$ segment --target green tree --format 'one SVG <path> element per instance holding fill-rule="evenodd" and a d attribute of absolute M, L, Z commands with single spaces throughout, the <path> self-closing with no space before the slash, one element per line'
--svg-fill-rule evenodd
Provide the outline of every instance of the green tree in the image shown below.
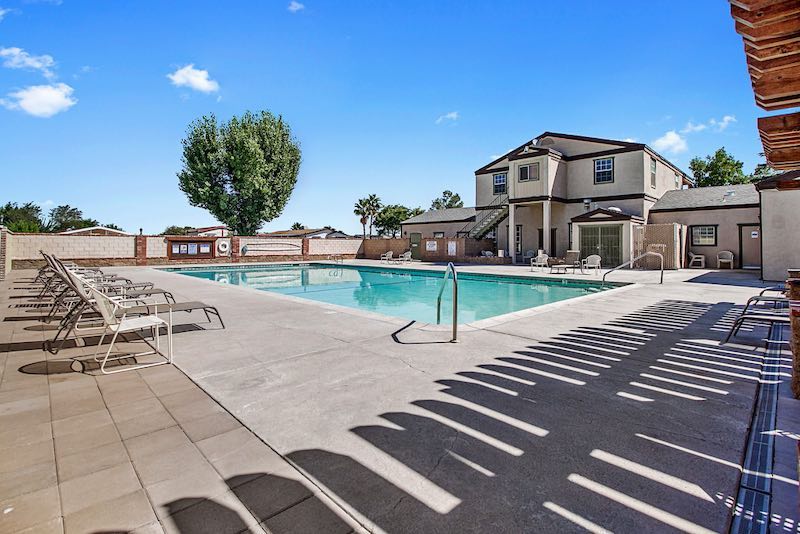
<path fill-rule="evenodd" d="M 307 228 L 302 224 L 300 222 L 296 222 L 292 224 L 291 229 L 292 230 L 303 230 Z"/>
<path fill-rule="evenodd" d="M 182 226 L 170 225 L 165 228 L 161 233 L 161 235 L 186 235 L 191 228 L 193 227 L 189 226 Z"/>
<path fill-rule="evenodd" d="M 102 225 L 103 226 L 106 228 L 112 229 L 125 232 L 124 231 L 122 228 L 117 225 L 113 223 L 111 223 Z"/>
<path fill-rule="evenodd" d="M 757 164 L 753 172 L 749 177 L 749 181 L 755 183 L 772 176 L 780 172 L 770 167 L 768 163 L 764 162 Z M 765 156 L 763 152 L 758 155 L 763 158 Z"/>
<path fill-rule="evenodd" d="M 375 221 L 378 215 L 383 207 L 383 205 L 379 197 L 375 194 L 370 194 L 365 200 L 367 214 L 369 218 L 370 233 L 369 234 L 371 239 L 373 232 L 373 226 L 375 225 Z"/>
<path fill-rule="evenodd" d="M 752 180 L 747 176 L 743 173 L 743 162 L 737 160 L 722 147 L 711 156 L 706 156 L 705 158 L 695 157 L 690 161 L 689 166 L 698 187 L 716 186 L 748 183 Z"/>
<path fill-rule="evenodd" d="M 47 224 L 47 230 L 51 232 L 60 232 L 77 229 L 90 227 L 99 225 L 98 221 L 93 219 L 85 218 L 81 210 L 68 205 L 62 205 L 51 209 Z"/>
<path fill-rule="evenodd" d="M 245 112 L 240 118 L 235 116 L 229 121 L 218 124 L 215 115 L 204 116 L 192 123 L 183 142 L 183 168 L 178 174 L 180 188 L 187 196 L 191 205 L 204 208 L 239 235 L 253 235 L 263 225 L 281 214 L 295 186 L 301 158 L 299 145 L 292 135 L 289 127 L 280 116 L 276 117 L 267 111 L 256 114 Z"/>
<path fill-rule="evenodd" d="M 376 217 L 375 224 L 380 235 L 388 235 L 392 237 L 396 237 L 400 231 L 402 222 L 410 218 L 423 212 L 421 208 L 410 209 L 402 205 L 387 205 L 382 208 Z"/>
<path fill-rule="evenodd" d="M 354 206 L 354 214 L 360 217 L 360 222 L 362 225 L 362 237 L 366 237 L 366 226 L 369 221 L 369 207 L 366 198 L 362 198 L 357 201 Z"/>
<path fill-rule="evenodd" d="M 431 206 L 430 210 L 438 210 L 450 208 L 460 208 L 464 206 L 464 204 L 459 194 L 453 192 L 449 190 L 445 190 L 442 194 L 442 196 L 433 200 Z"/>
<path fill-rule="evenodd" d="M 40 206 L 32 202 L 26 203 L 20 206 L 16 203 L 9 202 L 0 207 L 0 224 L 6 227 L 13 232 L 25 232 L 36 233 L 41 232 L 45 225 L 42 216 L 42 210 Z"/>

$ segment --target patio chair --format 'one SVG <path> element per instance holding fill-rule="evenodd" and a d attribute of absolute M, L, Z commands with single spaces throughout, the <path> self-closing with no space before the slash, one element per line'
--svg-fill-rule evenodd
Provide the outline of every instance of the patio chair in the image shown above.
<path fill-rule="evenodd" d="M 722 269 L 722 265 L 725 264 L 729 265 L 729 269 L 734 269 L 734 254 L 729 251 L 720 251 L 717 256 L 718 269 Z"/>
<path fill-rule="evenodd" d="M 547 268 L 549 265 L 549 256 L 546 254 L 541 254 L 530 260 L 531 270 L 532 271 L 537 268 Z"/>
<path fill-rule="evenodd" d="M 406 262 L 410 263 L 412 260 L 412 252 L 409 250 L 399 255 L 396 260 L 396 263 L 400 264 Z"/>
<path fill-rule="evenodd" d="M 527 263 L 532 259 L 535 257 L 534 251 L 532 250 L 528 250 L 524 253 L 523 258 L 523 262 Z"/>
<path fill-rule="evenodd" d="M 688 268 L 698 268 L 705 269 L 705 255 L 695 254 L 691 252 L 688 252 L 689 258 L 690 259 L 689 263 Z"/>
<path fill-rule="evenodd" d="M 112 374 L 172 363 L 173 359 L 172 342 L 172 311 L 170 306 L 165 304 L 169 309 L 169 319 L 165 320 L 158 316 L 157 312 L 151 315 L 128 316 L 128 309 L 122 300 L 113 300 L 98 289 L 90 287 L 91 294 L 102 316 L 103 324 L 103 332 L 94 355 L 95 361 L 100 362 L 100 371 L 104 374 Z M 139 332 L 143 330 L 151 330 L 155 343 L 155 347 L 142 336 L 142 340 L 153 350 L 132 354 L 127 354 L 111 357 L 111 353 L 120 333 Z M 160 361 L 126 366 L 121 369 L 107 370 L 106 366 L 109 360 L 113 361 L 134 357 L 157 355 L 162 357 L 165 361 Z M 162 352 L 160 341 L 160 330 L 162 326 L 166 327 L 167 335 L 167 353 Z M 105 337 L 110 334 L 113 336 L 104 357 L 100 358 L 99 354 Z"/>
<path fill-rule="evenodd" d="M 763 313 L 753 312 L 744 313 L 735 320 L 722 344 L 727 344 L 731 337 L 735 337 L 744 322 L 752 322 L 770 325 L 777 324 L 781 324 L 790 325 L 790 316 L 786 307 L 785 313 Z"/>
<path fill-rule="evenodd" d="M 486 251 L 481 251 L 480 254 L 483 257 L 488 257 L 490 258 L 495 256 L 494 252 L 492 251 L 484 250 Z"/>
<path fill-rule="evenodd" d="M 569 265 L 574 266 L 578 266 L 581 264 L 580 259 L 580 250 L 567 250 L 565 255 L 564 262 Z"/>
<path fill-rule="evenodd" d="M 602 259 L 599 255 L 594 254 L 588 256 L 582 261 L 582 265 L 583 269 L 594 269 L 596 275 L 600 271 L 601 267 L 601 263 Z"/>
<path fill-rule="evenodd" d="M 385 261 L 386 263 L 390 263 L 392 260 L 393 256 L 393 252 L 392 251 L 388 251 L 381 255 L 380 260 L 381 262 Z"/>

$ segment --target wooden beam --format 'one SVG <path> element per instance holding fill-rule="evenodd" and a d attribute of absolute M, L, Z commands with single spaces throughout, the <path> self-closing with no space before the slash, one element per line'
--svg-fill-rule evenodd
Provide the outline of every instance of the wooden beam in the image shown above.
<path fill-rule="evenodd" d="M 800 14 L 798 14 L 786 19 L 784 19 L 761 26 L 755 28 L 747 26 L 739 22 L 735 22 L 735 30 L 744 38 L 751 42 L 757 42 L 771 41 L 773 45 L 797 40 L 800 36 Z"/>
<path fill-rule="evenodd" d="M 731 14 L 734 20 L 750 27 L 756 27 L 774 22 L 787 17 L 800 13 L 800 3 L 796 0 L 771 1 L 755 9 L 747 9 L 735 4 L 731 1 Z"/>
<path fill-rule="evenodd" d="M 800 42 L 788 43 L 775 46 L 757 46 L 745 40 L 744 42 L 745 54 L 749 57 L 758 60 L 764 61 L 786 56 L 800 53 Z"/>
<path fill-rule="evenodd" d="M 800 112 L 795 112 L 786 114 L 764 117 L 758 118 L 757 122 L 759 130 L 764 132 L 787 131 L 800 131 Z"/>
<path fill-rule="evenodd" d="M 753 89 L 757 98 L 768 100 L 785 97 L 789 97 L 800 95 L 800 64 L 776 71 L 765 73 L 753 83 Z"/>
<path fill-rule="evenodd" d="M 775 2 L 775 0 L 729 0 L 729 2 L 732 6 L 736 6 L 746 10 L 753 11 L 766 8 L 767 7 Z"/>
<path fill-rule="evenodd" d="M 785 97 L 770 99 L 764 99 L 756 95 L 756 104 L 763 109 L 770 111 L 791 108 L 800 106 L 800 96 Z"/>
<path fill-rule="evenodd" d="M 793 54 L 766 60 L 761 60 L 750 57 L 747 59 L 748 67 L 752 76 L 759 78 L 765 73 L 776 71 L 785 68 L 795 66 L 800 64 L 800 52 Z"/>

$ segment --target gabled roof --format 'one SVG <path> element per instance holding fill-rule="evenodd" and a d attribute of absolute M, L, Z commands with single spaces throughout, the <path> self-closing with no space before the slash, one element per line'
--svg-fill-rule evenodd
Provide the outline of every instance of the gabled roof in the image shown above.
<path fill-rule="evenodd" d="M 645 147 L 643 143 L 630 142 L 626 141 L 603 138 L 553 132 L 545 131 L 534 139 L 540 139 L 546 137 L 554 137 L 582 141 L 616 145 L 623 147 Z"/>
<path fill-rule="evenodd" d="M 95 231 L 100 231 L 126 236 L 133 235 L 124 231 L 116 229 L 103 226 L 93 226 L 91 227 L 87 227 L 64 231 L 59 233 L 64 235 L 77 234 Z"/>
<path fill-rule="evenodd" d="M 324 233 L 331 233 L 336 231 L 330 228 L 322 228 L 318 229 L 309 229 L 287 230 L 268 232 L 262 235 L 276 237 L 300 237 L 317 234 Z"/>
<path fill-rule="evenodd" d="M 436 210 L 430 210 L 402 222 L 401 224 L 417 224 L 436 223 L 459 222 L 466 222 L 474 219 L 476 212 L 475 208 L 451 208 Z"/>
<path fill-rule="evenodd" d="M 794 170 L 770 177 L 758 182 L 755 186 L 758 190 L 771 189 L 796 189 L 800 188 L 800 170 Z"/>
<path fill-rule="evenodd" d="M 595 222 L 618 221 L 623 221 L 632 220 L 636 222 L 641 222 L 643 221 L 642 217 L 636 215 L 625 213 L 618 209 L 598 208 L 597 209 L 587 212 L 572 218 L 570 222 Z"/>
<path fill-rule="evenodd" d="M 732 206 L 745 207 L 759 205 L 759 197 L 754 184 L 742 184 L 740 185 L 731 185 L 694 188 L 668 191 L 651 208 L 650 212 L 688 210 L 700 208 L 722 208 Z"/>

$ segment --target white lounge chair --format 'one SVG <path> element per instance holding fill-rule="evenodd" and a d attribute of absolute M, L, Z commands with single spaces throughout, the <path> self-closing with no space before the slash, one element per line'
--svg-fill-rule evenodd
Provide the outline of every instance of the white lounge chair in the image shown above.
<path fill-rule="evenodd" d="M 409 250 L 399 255 L 396 260 L 396 263 L 401 264 L 399 263 L 409 262 L 409 264 L 412 260 L 412 252 Z"/>
<path fill-rule="evenodd" d="M 530 250 L 527 250 L 524 254 L 523 256 L 523 260 L 526 264 L 527 263 L 536 256 L 534 254 L 534 251 Z"/>
<path fill-rule="evenodd" d="M 537 268 L 547 268 L 548 264 L 549 256 L 546 254 L 541 254 L 530 260 L 531 270 L 532 271 Z"/>
<path fill-rule="evenodd" d="M 705 255 L 701 255 L 692 253 L 693 252 L 688 252 L 689 258 L 690 259 L 688 267 L 691 268 L 698 268 L 705 269 Z"/>
<path fill-rule="evenodd" d="M 381 255 L 380 260 L 381 262 L 385 261 L 385 262 L 389 263 L 392 261 L 393 257 L 393 253 L 392 251 L 388 251 Z"/>
<path fill-rule="evenodd" d="M 727 264 L 729 267 L 729 269 L 734 269 L 734 254 L 729 251 L 720 251 L 717 256 L 718 269 L 722 269 L 722 264 Z"/>
<path fill-rule="evenodd" d="M 480 254 L 483 257 L 494 257 L 495 255 L 493 251 L 481 251 Z"/>
<path fill-rule="evenodd" d="M 126 312 L 132 308 L 125 306 L 124 301 L 111 298 L 97 289 L 90 286 L 90 291 L 103 320 L 103 331 L 94 356 L 95 361 L 100 362 L 100 369 L 103 374 L 111 374 L 167 364 L 171 364 L 173 360 L 172 343 L 172 312 L 169 308 L 169 319 L 165 320 L 158 316 L 158 305 L 154 303 L 154 314 L 128 317 Z M 155 347 L 142 338 L 153 350 L 132 354 L 124 354 L 119 356 L 109 357 L 120 333 L 137 332 L 143 330 L 151 330 L 155 343 Z M 117 360 L 140 356 L 156 355 L 161 356 L 164 360 L 145 364 L 127 365 L 124 368 L 110 371 L 106 370 L 106 365 L 109 360 Z M 162 352 L 160 345 L 160 329 L 163 325 L 167 329 L 167 353 Z M 107 334 L 112 334 L 111 341 L 104 357 L 100 358 L 98 354 Z"/>
<path fill-rule="evenodd" d="M 590 255 L 582 261 L 582 265 L 583 269 L 595 269 L 595 274 L 597 274 L 601 268 L 601 257 L 598 255 Z"/>

